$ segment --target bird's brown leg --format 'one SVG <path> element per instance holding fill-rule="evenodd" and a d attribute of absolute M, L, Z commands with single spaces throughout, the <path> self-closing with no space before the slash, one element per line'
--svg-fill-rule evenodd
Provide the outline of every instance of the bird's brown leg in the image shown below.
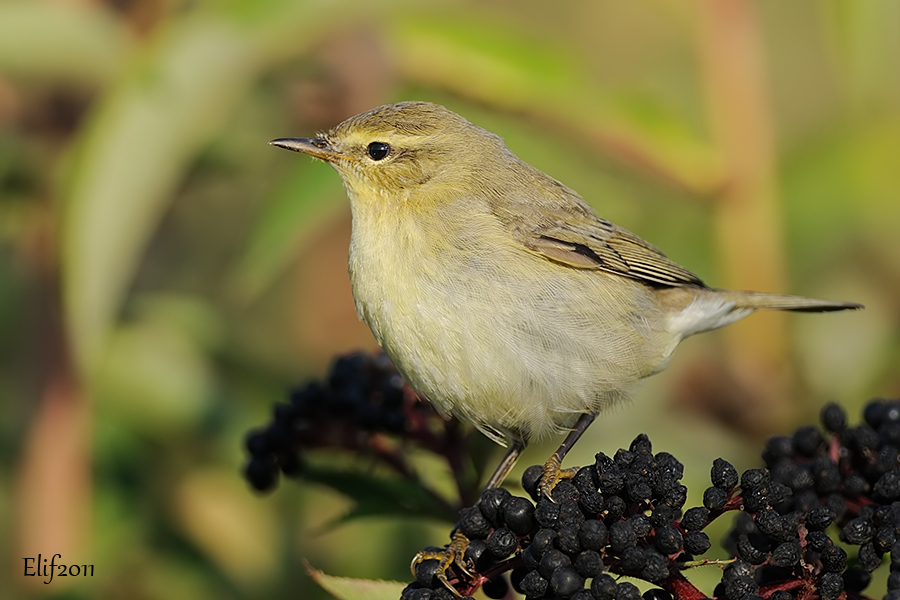
<path fill-rule="evenodd" d="M 467 576 L 473 577 L 472 573 L 465 566 L 465 553 L 469 543 L 468 537 L 456 530 L 452 535 L 450 544 L 440 551 L 421 551 L 415 555 L 410 565 L 411 571 L 414 578 L 416 577 L 416 566 L 423 561 L 435 559 L 439 560 L 439 565 L 436 571 L 437 579 L 458 598 L 462 595 L 449 582 L 447 576 L 448 569 L 454 564 Z"/>
<path fill-rule="evenodd" d="M 509 449 L 493 473 L 485 486 L 485 490 L 493 488 L 500 487 L 507 476 L 517 462 L 525 447 L 525 443 L 520 441 L 512 443 Z"/>
<path fill-rule="evenodd" d="M 561 465 L 565 456 L 595 419 L 596 413 L 586 413 L 581 415 L 572 429 L 559 447 L 545 464 L 538 488 L 540 495 L 552 500 L 551 493 L 561 479 L 573 478 L 578 468 L 561 469 Z"/>
<path fill-rule="evenodd" d="M 418 564 L 426 560 L 436 559 L 440 561 L 437 571 L 437 578 L 446 587 L 457 596 L 460 596 L 459 592 L 448 583 L 447 572 L 451 565 L 456 564 L 465 575 L 472 576 L 465 565 L 465 553 L 469 543 L 468 538 L 457 530 L 458 526 L 452 531 L 450 544 L 441 551 L 434 552 L 428 551 L 419 552 L 413 559 L 411 563 L 411 570 L 414 578 L 416 576 L 415 569 Z M 501 485 L 520 457 L 525 447 L 525 443 L 520 441 L 512 443 L 506 454 L 497 467 L 485 486 L 485 490 L 498 487 Z"/>

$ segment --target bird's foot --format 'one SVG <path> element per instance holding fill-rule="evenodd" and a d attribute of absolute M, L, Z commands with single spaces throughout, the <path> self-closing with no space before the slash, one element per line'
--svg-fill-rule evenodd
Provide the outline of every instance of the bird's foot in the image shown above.
<path fill-rule="evenodd" d="M 579 469 L 575 468 L 561 469 L 561 458 L 555 452 L 544 465 L 542 471 L 542 476 L 538 486 L 538 489 L 540 497 L 545 497 L 553 501 L 552 494 L 553 490 L 561 480 L 573 478 Z"/>
<path fill-rule="evenodd" d="M 435 559 L 440 561 L 434 575 L 442 584 L 457 597 L 461 597 L 459 591 L 449 583 L 447 572 L 454 563 L 460 571 L 470 578 L 475 576 L 466 568 L 465 559 L 465 552 L 469 545 L 469 539 L 463 534 L 457 531 L 451 536 L 451 541 L 443 550 L 437 551 L 424 550 L 416 554 L 410 565 L 413 576 L 416 577 L 416 566 L 425 561 Z"/>

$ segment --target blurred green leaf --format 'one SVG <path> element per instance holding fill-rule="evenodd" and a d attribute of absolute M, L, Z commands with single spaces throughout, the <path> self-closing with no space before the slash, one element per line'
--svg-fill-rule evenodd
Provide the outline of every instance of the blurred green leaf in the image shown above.
<path fill-rule="evenodd" d="M 786 199 L 786 212 L 793 246 L 792 257 L 807 261 L 799 271 L 821 272 L 822 266 L 833 263 L 835 257 L 822 252 L 825 247 L 836 253 L 844 251 L 852 244 L 858 227 L 863 226 L 869 239 L 881 235 L 885 242 L 896 237 L 896 231 L 900 224 L 900 204 L 897 200 L 896 156 L 900 153 L 900 120 L 877 118 L 868 123 L 857 125 L 851 129 L 839 127 L 795 149 L 783 160 L 781 177 Z M 882 247 L 887 261 L 898 254 L 887 244 Z"/>
<path fill-rule="evenodd" d="M 136 296 L 132 312 L 138 320 L 154 323 L 161 328 L 169 327 L 178 330 L 185 338 L 209 355 L 223 347 L 226 337 L 225 324 L 213 306 L 203 298 L 183 293 L 169 292 L 150 292 Z"/>
<path fill-rule="evenodd" d="M 362 599 L 371 600 L 395 600 L 400 597 L 401 593 L 407 584 L 393 581 L 379 581 L 338 577 L 327 575 L 320 571 L 307 566 L 310 576 L 326 591 L 339 600 L 358 600 Z"/>
<path fill-rule="evenodd" d="M 107 82 L 120 72 L 134 44 L 122 21 L 115 18 L 98 4 L 90 3 L 61 4 L 32 2 L 0 4 L 0 71 L 27 77 L 55 77 L 74 81 Z"/>
<path fill-rule="evenodd" d="M 219 129 L 257 76 L 274 62 L 301 53 L 318 39 L 321 20 L 340 13 L 349 3 L 285 2 L 274 0 L 265 4 L 270 11 L 252 10 L 259 17 L 245 22 L 238 17 L 255 4 L 244 1 L 222 5 L 227 14 L 205 12 L 174 23 L 132 65 L 130 70 L 102 100 L 71 157 L 68 181 L 64 191 L 65 204 L 62 251 L 66 319 L 78 364 L 83 371 L 90 373 L 147 245 L 174 192 L 198 152 Z"/>
<path fill-rule="evenodd" d="M 119 327 L 110 335 L 106 358 L 99 363 L 95 379 L 98 401 L 103 408 L 129 424 L 132 428 L 151 434 L 167 436 L 180 429 L 185 429 L 195 425 L 211 406 L 215 380 L 206 354 L 183 331 L 164 321 L 148 320 Z"/>
<path fill-rule="evenodd" d="M 658 104 L 640 103 L 611 96 L 591 81 L 579 56 L 563 50 L 563 46 L 518 29 L 505 21 L 461 19 L 446 15 L 441 18 L 413 16 L 395 23 L 389 38 L 398 68 L 410 79 L 449 90 L 461 96 L 490 104 L 506 111 L 525 112 L 546 120 L 549 125 L 598 145 L 612 156 L 698 193 L 709 193 L 724 184 L 723 166 L 714 148 L 691 130 L 680 116 Z"/>
<path fill-rule="evenodd" d="M 580 63 L 575 56 L 545 41 L 535 39 L 504 22 L 466 19 L 445 15 L 439 18 L 413 16 L 395 23 L 388 38 L 394 45 L 394 57 L 405 74 L 416 80 L 445 87 L 464 96 L 477 96 L 505 109 L 558 111 L 557 102 L 563 97 L 574 93 L 583 98 L 584 92 L 578 92 L 578 82 L 582 83 Z"/>
<path fill-rule="evenodd" d="M 131 428 L 148 434 L 169 435 L 175 431 L 193 426 L 211 410 L 216 382 L 209 354 L 221 348 L 224 337 L 222 324 L 210 306 L 200 299 L 181 294 L 142 294 L 134 303 L 133 315 L 128 323 L 114 328 L 109 336 L 106 353 L 96 372 L 95 388 L 99 405 Z"/>
<path fill-rule="evenodd" d="M 864 115 L 866 110 L 878 107 L 889 94 L 898 90 L 897 77 L 884 76 L 887 72 L 896 71 L 896 42 L 900 33 L 900 4 L 892 0 L 871 0 L 867 2 L 845 2 L 833 1 L 820 4 L 827 26 L 822 29 L 828 34 L 834 49 L 829 57 L 838 64 L 837 74 L 842 75 L 844 80 L 841 89 L 860 116 Z"/>
<path fill-rule="evenodd" d="M 269 503 L 261 502 L 247 492 L 245 484 L 236 477 L 232 469 L 219 467 L 201 467 L 188 472 L 177 482 L 172 505 L 174 515 L 184 535 L 216 564 L 227 578 L 249 590 L 257 588 L 275 573 L 278 564 L 277 547 L 279 525 Z"/>
<path fill-rule="evenodd" d="M 456 517 L 443 502 L 426 492 L 422 485 L 412 481 L 396 479 L 356 472 L 351 472 L 309 467 L 303 471 L 302 477 L 306 480 L 328 486 L 346 495 L 356 503 L 352 510 L 328 526 L 332 527 L 359 518 L 378 515 L 388 515 L 410 517 L 427 517 L 450 522 Z"/>
<path fill-rule="evenodd" d="M 110 94 L 100 106 L 72 159 L 72 175 L 66 190 L 66 208 L 63 225 L 63 268 L 67 321 L 81 368 L 91 368 L 148 242 L 191 158 L 227 115 L 251 75 L 252 52 L 240 35 L 220 22 L 203 21 L 175 28 Z"/>
<path fill-rule="evenodd" d="M 310 233 L 320 230 L 324 222 L 347 210 L 347 203 L 342 191 L 339 177 L 324 163 L 310 161 L 304 157 L 289 157 L 298 162 L 284 182 L 267 203 L 251 234 L 246 249 L 238 261 L 230 280 L 234 293 L 243 302 L 251 302 L 274 282 L 307 239 Z"/>

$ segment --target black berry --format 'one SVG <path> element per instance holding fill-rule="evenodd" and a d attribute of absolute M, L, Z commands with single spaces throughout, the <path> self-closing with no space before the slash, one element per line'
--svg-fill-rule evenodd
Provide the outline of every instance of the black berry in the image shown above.
<path fill-rule="evenodd" d="M 614 578 L 607 574 L 602 574 L 593 578 L 590 589 L 593 596 L 598 600 L 613 600 L 616 598 L 617 584 Z"/>
<path fill-rule="evenodd" d="M 491 553 L 498 559 L 506 557 L 513 553 L 518 544 L 518 540 L 516 534 L 507 527 L 501 527 L 494 530 L 487 538 L 487 546 Z"/>
<path fill-rule="evenodd" d="M 835 433 L 840 433 L 846 426 L 846 413 L 842 407 L 833 402 L 826 405 L 822 410 L 820 414 L 821 421 L 826 430 Z"/>
<path fill-rule="evenodd" d="M 681 551 L 684 544 L 684 540 L 682 535 L 678 528 L 673 525 L 668 525 L 656 530 L 655 538 L 654 542 L 657 549 L 663 554 L 670 555 Z"/>
<path fill-rule="evenodd" d="M 576 592 L 583 589 L 585 578 L 573 567 L 567 566 L 556 569 L 552 574 L 549 580 L 551 589 L 558 595 L 563 598 L 569 598 Z"/>
<path fill-rule="evenodd" d="M 579 540 L 583 548 L 598 551 L 607 544 L 608 536 L 608 531 L 606 525 L 600 520 L 590 519 L 583 522 L 579 529 Z"/>
<path fill-rule="evenodd" d="M 525 535 L 531 530 L 534 523 L 535 508 L 527 499 L 519 497 L 509 497 L 502 505 L 502 520 L 511 531 L 518 535 Z"/>
<path fill-rule="evenodd" d="M 734 466 L 724 459 L 718 458 L 714 461 L 711 471 L 711 480 L 713 485 L 728 492 L 735 488 L 738 483 L 738 473 Z"/>

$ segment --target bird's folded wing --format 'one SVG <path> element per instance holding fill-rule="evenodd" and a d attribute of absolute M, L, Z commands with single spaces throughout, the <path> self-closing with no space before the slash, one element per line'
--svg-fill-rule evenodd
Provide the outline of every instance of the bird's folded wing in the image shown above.
<path fill-rule="evenodd" d="M 651 285 L 674 286 L 706 286 L 696 275 L 668 259 L 663 253 L 637 236 L 602 219 L 596 217 L 576 225 L 563 221 L 547 223 L 529 232 L 519 229 L 520 240 L 526 248 L 549 259 L 575 268 L 596 269 L 638 280 Z"/>

